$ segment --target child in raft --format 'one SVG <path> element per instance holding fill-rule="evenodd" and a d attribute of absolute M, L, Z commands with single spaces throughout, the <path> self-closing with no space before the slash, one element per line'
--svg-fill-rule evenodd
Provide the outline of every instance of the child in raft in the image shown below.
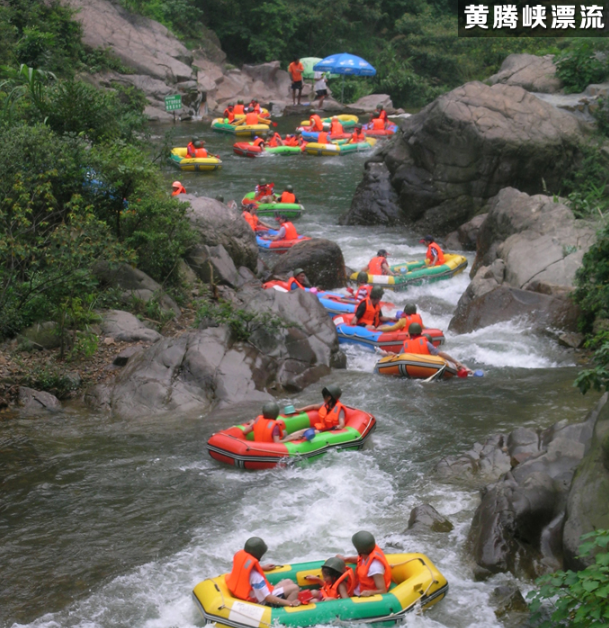
<path fill-rule="evenodd" d="M 324 564 L 321 569 L 322 577 L 308 575 L 304 577 L 305 580 L 312 583 L 322 585 L 320 589 L 315 589 L 311 591 L 311 599 L 318 601 L 351 597 L 355 588 L 355 576 L 352 569 L 347 567 L 344 561 L 337 557 L 330 557 Z"/>
<path fill-rule="evenodd" d="M 345 426 L 345 407 L 341 404 L 339 400 L 342 394 L 341 388 L 335 384 L 331 384 L 321 390 L 324 402 L 320 404 L 312 404 L 303 408 L 296 410 L 297 413 L 306 412 L 314 410 L 318 410 L 318 420 L 313 426 L 316 433 L 327 431 L 337 428 L 342 430 Z"/>

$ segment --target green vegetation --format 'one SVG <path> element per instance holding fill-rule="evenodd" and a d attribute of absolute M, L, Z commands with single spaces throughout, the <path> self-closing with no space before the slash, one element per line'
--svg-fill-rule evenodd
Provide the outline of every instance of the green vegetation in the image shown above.
<path fill-rule="evenodd" d="M 609 530 L 598 530 L 582 536 L 582 540 L 588 540 L 579 547 L 581 557 L 594 557 L 594 563 L 580 572 L 560 571 L 537 579 L 540 590 L 529 593 L 533 624 L 542 628 L 570 627 L 575 628 L 605 628 L 609 623 Z"/>
<path fill-rule="evenodd" d="M 570 47 L 556 57 L 557 74 L 564 84 L 566 93 L 575 93 L 583 91 L 589 84 L 603 82 L 609 75 L 609 60 L 598 53 L 609 50 L 609 44 L 605 39 L 595 38 L 593 39 L 574 39 Z"/>

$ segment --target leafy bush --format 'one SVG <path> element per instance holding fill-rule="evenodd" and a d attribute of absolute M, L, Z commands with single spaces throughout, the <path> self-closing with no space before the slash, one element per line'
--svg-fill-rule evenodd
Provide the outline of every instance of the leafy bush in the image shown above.
<path fill-rule="evenodd" d="M 593 39 L 582 39 L 573 40 L 573 46 L 556 57 L 557 75 L 563 82 L 566 93 L 582 92 L 590 83 L 599 83 L 609 76 L 609 65 L 606 59 L 599 58 L 597 52 L 601 47 L 605 48 L 607 44 L 601 44 Z"/>
<path fill-rule="evenodd" d="M 38 366 L 28 367 L 28 371 L 21 384 L 35 389 L 49 392 L 61 399 L 68 398 L 73 391 L 78 389 L 79 385 L 74 379 L 65 373 L 65 369 L 60 367 L 47 364 L 43 366 Z"/>
<path fill-rule="evenodd" d="M 529 593 L 533 624 L 542 628 L 568 627 L 577 628 L 605 628 L 609 623 L 609 539 L 609 530 L 598 530 L 580 537 L 588 542 L 584 542 L 579 549 L 581 557 L 594 557 L 594 563 L 580 572 L 560 571 L 537 579 L 539 590 Z"/>

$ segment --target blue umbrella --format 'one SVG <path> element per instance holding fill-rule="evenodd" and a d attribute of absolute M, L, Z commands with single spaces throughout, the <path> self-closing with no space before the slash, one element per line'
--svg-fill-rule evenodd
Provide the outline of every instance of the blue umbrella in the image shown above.
<path fill-rule="evenodd" d="M 372 76 L 376 75 L 376 70 L 370 63 L 358 56 L 347 53 L 339 53 L 328 56 L 317 63 L 313 67 L 313 71 L 330 72 L 343 75 L 343 83 L 341 87 L 341 103 L 343 99 L 344 79 L 344 75 L 365 76 Z"/>

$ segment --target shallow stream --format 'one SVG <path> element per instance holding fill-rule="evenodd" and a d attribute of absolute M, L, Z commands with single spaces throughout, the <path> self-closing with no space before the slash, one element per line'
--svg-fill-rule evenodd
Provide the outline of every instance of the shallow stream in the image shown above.
<path fill-rule="evenodd" d="M 466 481 L 449 484 L 434 477 L 433 468 L 441 457 L 468 449 L 475 441 L 520 425 L 545 427 L 561 419 L 581 420 L 597 397 L 583 397 L 571 387 L 577 368 L 574 354 L 558 346 L 552 338 L 532 335 L 523 322 L 504 323 L 462 336 L 447 335 L 447 351 L 471 367 L 482 369 L 486 377 L 427 384 L 372 376 L 376 355 L 359 348 L 347 347 L 348 367 L 288 400 L 298 405 L 321 400 L 319 390 L 332 380 L 343 386 L 343 402 L 375 413 L 379 426 L 364 451 L 334 453 L 303 465 L 261 472 L 246 472 L 222 466 L 208 457 L 204 445 L 210 433 L 254 414 L 223 412 L 208 417 L 180 414 L 144 420 L 117 420 L 73 410 L 48 418 L 3 420 L 0 430 L 0 625 L 46 628 L 186 628 L 205 625 L 189 594 L 198 581 L 229 569 L 231 557 L 250 535 L 264 536 L 270 549 L 267 558 L 277 563 L 314 559 L 351 551 L 350 536 L 361 528 L 374 532 L 381 547 L 395 551 L 420 551 L 428 555 L 450 582 L 449 596 L 423 615 L 410 615 L 406 627 L 489 628 L 500 625 L 488 598 L 496 585 L 514 581 L 511 576 L 497 576 L 485 583 L 474 582 L 464 542 L 478 499 L 477 488 Z M 273 180 L 278 188 L 291 182 L 308 213 L 296 224 L 301 232 L 338 241 L 349 266 L 362 267 L 378 248 L 386 248 L 395 262 L 423 255 L 423 245 L 405 228 L 338 227 L 336 218 L 348 208 L 367 155 L 357 154 L 342 158 L 272 157 L 253 160 L 232 156 L 232 138 L 213 134 L 200 122 L 176 127 L 183 140 L 196 130 L 225 161 L 222 172 L 209 174 L 181 173 L 166 167 L 167 183 L 179 178 L 189 192 L 238 200 L 262 177 Z M 467 273 L 453 279 L 385 296 L 397 305 L 415 300 L 427 326 L 445 329 L 469 279 Z M 420 503 L 430 503 L 456 526 L 450 534 L 406 535 L 409 511 Z M 298 120 L 282 119 L 280 131 L 291 129 Z M 152 131 L 161 135 L 168 127 L 155 126 Z"/>

